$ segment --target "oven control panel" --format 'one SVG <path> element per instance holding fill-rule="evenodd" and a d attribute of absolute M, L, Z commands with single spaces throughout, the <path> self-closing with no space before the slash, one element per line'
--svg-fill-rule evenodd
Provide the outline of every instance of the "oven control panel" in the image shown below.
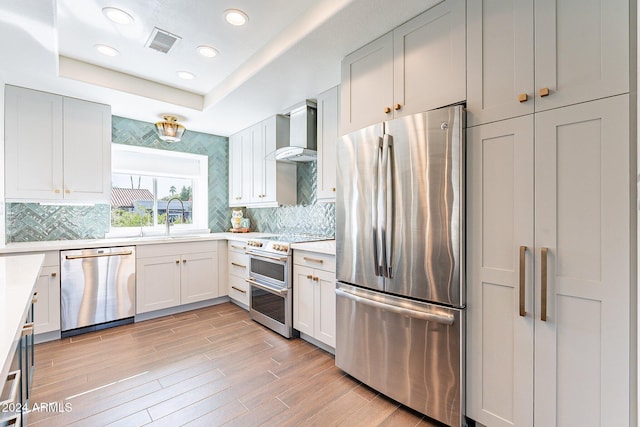
<path fill-rule="evenodd" d="M 289 251 L 289 247 L 288 245 L 280 244 L 275 244 L 272 246 L 274 250 L 286 253 Z"/>
<path fill-rule="evenodd" d="M 263 245 L 263 243 L 259 241 L 255 241 L 249 240 L 247 243 L 248 246 L 257 247 L 262 247 Z"/>

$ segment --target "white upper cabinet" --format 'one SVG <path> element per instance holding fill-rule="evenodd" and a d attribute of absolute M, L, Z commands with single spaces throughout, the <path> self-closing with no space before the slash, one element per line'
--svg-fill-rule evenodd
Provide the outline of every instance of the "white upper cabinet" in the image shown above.
<path fill-rule="evenodd" d="M 372 42 L 347 56 L 342 60 L 341 109 L 341 134 L 345 134 L 378 122 L 390 119 L 393 115 L 391 108 L 393 104 L 393 34 L 389 33 L 384 36 Z"/>
<path fill-rule="evenodd" d="M 317 96 L 317 149 L 318 153 L 317 162 L 317 201 L 322 202 L 335 202 L 336 188 L 336 182 L 337 144 L 339 131 L 338 92 L 338 87 L 334 87 Z"/>
<path fill-rule="evenodd" d="M 281 205 L 295 205 L 297 200 L 296 165 L 291 163 L 276 162 L 274 152 L 278 148 L 289 144 L 289 120 L 286 116 L 276 115 L 233 135 L 229 139 L 229 206 L 234 207 L 246 206 L 251 207 L 275 207 Z"/>
<path fill-rule="evenodd" d="M 485 0 L 468 2 L 467 54 L 468 58 L 468 127 L 489 122 L 615 95 L 629 92 L 629 0 L 594 1 L 566 0 Z"/>
<path fill-rule="evenodd" d="M 341 134 L 345 134 L 378 122 L 451 104 L 464 101 L 466 97 L 465 61 L 465 0 L 446 0 L 380 38 L 345 57 L 342 62 L 341 121 Z"/>
<path fill-rule="evenodd" d="M 86 200 L 109 203 L 111 184 L 111 114 L 109 106 L 7 85 L 5 89 L 5 174 L 6 198 L 10 200 Z"/>

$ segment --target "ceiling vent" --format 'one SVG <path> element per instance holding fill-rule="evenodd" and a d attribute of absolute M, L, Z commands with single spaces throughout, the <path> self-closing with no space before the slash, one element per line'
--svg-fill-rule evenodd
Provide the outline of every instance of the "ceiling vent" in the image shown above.
<path fill-rule="evenodd" d="M 154 28 L 145 46 L 155 50 L 166 54 L 172 49 L 181 38 L 180 37 L 158 28 Z"/>

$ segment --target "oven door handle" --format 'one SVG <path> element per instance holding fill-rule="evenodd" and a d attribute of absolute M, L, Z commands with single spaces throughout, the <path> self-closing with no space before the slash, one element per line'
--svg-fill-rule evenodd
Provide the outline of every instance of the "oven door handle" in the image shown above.
<path fill-rule="evenodd" d="M 255 280 L 251 279 L 245 279 L 245 281 L 249 283 L 249 284 L 258 288 L 279 296 L 284 296 L 288 293 L 288 289 L 278 289 L 267 286 L 257 282 Z"/>
<path fill-rule="evenodd" d="M 259 258 L 263 258 L 273 260 L 280 262 L 284 262 L 287 261 L 287 258 L 282 258 L 270 256 L 258 253 L 251 251 L 246 251 L 245 254 Z"/>

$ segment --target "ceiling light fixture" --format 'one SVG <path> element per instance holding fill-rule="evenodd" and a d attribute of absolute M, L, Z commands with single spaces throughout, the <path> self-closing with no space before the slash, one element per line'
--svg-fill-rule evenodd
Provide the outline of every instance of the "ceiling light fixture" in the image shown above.
<path fill-rule="evenodd" d="M 105 16 L 113 22 L 124 25 L 130 24 L 134 21 L 133 17 L 123 10 L 112 7 L 106 7 L 101 10 Z"/>
<path fill-rule="evenodd" d="M 101 44 L 96 44 L 95 46 L 96 50 L 102 54 L 107 56 L 114 57 L 118 55 L 119 51 L 116 49 L 110 46 Z"/>
<path fill-rule="evenodd" d="M 195 76 L 194 74 L 187 71 L 178 71 L 177 74 L 181 79 L 188 80 L 192 80 L 196 77 Z"/>
<path fill-rule="evenodd" d="M 249 18 L 248 18 L 247 14 L 240 10 L 234 9 L 229 9 L 224 12 L 225 19 L 228 23 L 235 26 L 240 26 L 244 25 L 248 22 Z"/>
<path fill-rule="evenodd" d="M 184 134 L 185 130 L 184 126 L 177 122 L 178 118 L 174 116 L 168 115 L 163 115 L 163 120 L 155 123 L 155 127 L 159 138 L 164 141 L 171 142 L 179 142 Z"/>
<path fill-rule="evenodd" d="M 202 45 L 197 47 L 197 50 L 200 55 L 204 57 L 211 58 L 215 57 L 219 54 L 218 50 L 210 46 L 206 45 Z"/>

